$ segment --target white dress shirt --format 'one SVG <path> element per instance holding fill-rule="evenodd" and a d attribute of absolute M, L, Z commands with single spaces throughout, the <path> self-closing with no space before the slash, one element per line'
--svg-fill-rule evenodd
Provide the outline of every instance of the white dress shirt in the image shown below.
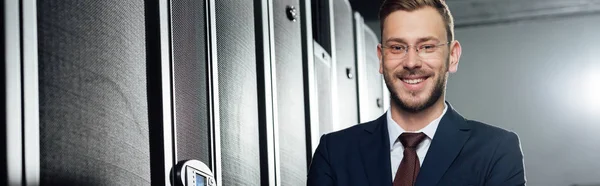
<path fill-rule="evenodd" d="M 402 128 L 391 118 L 391 113 L 388 109 L 387 114 L 387 125 L 389 134 L 390 146 L 391 169 L 392 175 L 392 181 L 394 180 L 397 170 L 400 164 L 403 157 L 403 153 L 404 149 L 402 143 L 397 139 L 402 133 L 407 132 Z M 435 133 L 437 129 L 442 116 L 446 113 L 448 105 L 444 104 L 444 109 L 441 115 L 423 128 L 417 131 L 410 131 L 410 133 L 418 133 L 423 132 L 427 137 L 418 145 L 416 150 L 420 165 L 422 165 Z"/>

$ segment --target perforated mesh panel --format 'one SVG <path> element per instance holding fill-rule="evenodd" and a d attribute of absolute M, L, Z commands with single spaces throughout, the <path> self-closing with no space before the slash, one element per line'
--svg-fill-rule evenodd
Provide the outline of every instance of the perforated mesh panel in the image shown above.
<path fill-rule="evenodd" d="M 353 125 L 358 124 L 358 103 L 356 69 L 353 27 L 353 15 L 351 7 L 347 0 L 333 0 L 334 12 L 335 38 L 336 46 L 337 67 L 336 68 L 337 86 L 338 92 L 336 97 L 338 105 L 336 109 L 341 117 L 338 117 L 342 128 L 345 128 Z M 348 76 L 348 70 L 351 75 L 350 79 Z"/>
<path fill-rule="evenodd" d="M 149 144 L 146 84 L 144 6 L 141 0 L 120 1 L 114 0 L 96 1 L 37 1 L 38 15 L 40 114 L 40 127 L 41 185 L 150 185 Z"/>
<path fill-rule="evenodd" d="M 290 21 L 286 14 L 286 7 L 290 5 L 295 7 L 297 12 L 300 12 L 298 0 L 278 0 L 273 2 L 273 10 L 275 49 L 276 72 L 277 100 L 279 135 L 280 169 L 281 185 L 306 185 L 306 161 L 300 161 L 306 159 L 306 153 L 304 99 L 304 94 L 302 64 L 302 46 L 301 29 L 299 19 L 295 22 Z"/>
<path fill-rule="evenodd" d="M 260 168 L 259 145 L 258 126 L 257 75 L 255 37 L 253 1 L 219 0 L 216 3 L 216 14 L 218 65 L 219 107 L 221 127 L 221 150 L 222 172 L 222 185 L 226 186 L 243 185 L 260 185 Z"/>
<path fill-rule="evenodd" d="M 173 56 L 174 82 L 175 116 L 177 151 L 177 160 L 196 159 L 208 164 L 210 162 L 209 151 L 208 119 L 206 75 L 206 33 L 204 1 L 184 0 L 173 0 L 171 6 L 172 24 Z"/>

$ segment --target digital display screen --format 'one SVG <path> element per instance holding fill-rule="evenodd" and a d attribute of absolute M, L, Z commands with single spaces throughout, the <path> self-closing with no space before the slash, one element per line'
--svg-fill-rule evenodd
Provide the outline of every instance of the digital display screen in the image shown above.
<path fill-rule="evenodd" d="M 196 179 L 195 183 L 196 181 L 196 186 L 205 186 L 205 177 L 199 174 L 196 174 Z"/>

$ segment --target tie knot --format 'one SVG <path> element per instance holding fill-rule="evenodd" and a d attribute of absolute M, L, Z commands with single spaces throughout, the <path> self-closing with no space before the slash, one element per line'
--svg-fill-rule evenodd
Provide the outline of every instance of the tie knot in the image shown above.
<path fill-rule="evenodd" d="M 422 132 L 418 133 L 402 133 L 399 137 L 399 139 L 402 144 L 405 148 L 414 148 L 417 146 L 425 139 L 426 135 Z"/>

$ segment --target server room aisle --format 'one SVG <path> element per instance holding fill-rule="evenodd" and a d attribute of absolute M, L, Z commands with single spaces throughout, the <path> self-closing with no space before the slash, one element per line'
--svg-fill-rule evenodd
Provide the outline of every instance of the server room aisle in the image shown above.
<path fill-rule="evenodd" d="M 0 135 L 5 141 L 1 147 L 0 185 L 220 185 L 305 185 L 307 171 L 311 157 L 321 135 L 373 119 L 384 111 L 382 78 L 373 69 L 379 61 L 371 55 L 378 41 L 377 37 L 347 0 L 312 1 L 308 0 L 256 0 L 252 1 L 216 0 L 193 1 L 189 0 L 111 1 L 59 2 L 55 1 L 7 0 L 2 5 L 2 43 L 4 47 L 1 86 L 4 95 L 1 103 L 5 110 L 0 116 L 4 123 Z"/>

